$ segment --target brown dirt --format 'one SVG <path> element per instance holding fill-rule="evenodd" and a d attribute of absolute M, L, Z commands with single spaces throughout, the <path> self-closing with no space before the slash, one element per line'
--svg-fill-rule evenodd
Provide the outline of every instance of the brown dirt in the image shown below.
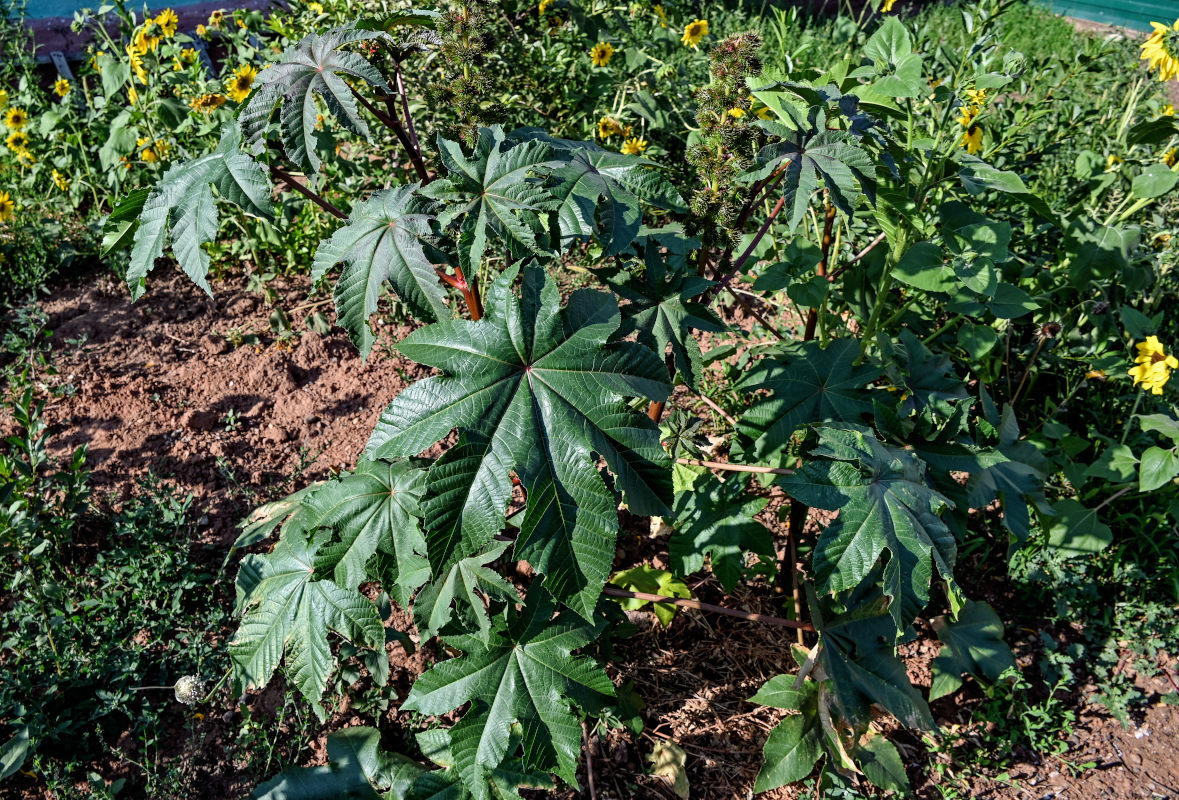
<path fill-rule="evenodd" d="M 256 295 L 220 285 L 214 299 L 203 294 L 182 276 L 154 278 L 150 295 L 131 305 L 125 290 L 106 277 L 56 294 L 46 301 L 60 381 L 75 386 L 76 394 L 47 406 L 54 450 L 59 457 L 86 443 L 96 491 L 126 498 L 149 471 L 196 498 L 212 541 L 231 542 L 235 525 L 252 499 L 274 495 L 275 485 L 305 467 L 294 479 L 302 485 L 354 464 L 385 405 L 408 383 L 426 374 L 424 368 L 388 353 L 388 347 L 409 330 L 389 325 L 366 364 L 341 331 L 322 336 L 305 330 L 299 311 L 294 314 L 296 329 L 304 331 L 289 347 L 267 333 L 259 345 L 232 347 L 223 334 L 267 332 L 270 311 Z M 306 295 L 306 281 L 275 287 L 295 307 Z"/>
<path fill-rule="evenodd" d="M 76 394 L 49 403 L 53 451 L 60 457 L 87 443 L 95 487 L 118 505 L 150 470 L 196 498 L 203 517 L 200 539 L 228 547 L 237 523 L 254 504 L 353 465 L 383 407 L 406 385 L 427 373 L 388 349 L 409 329 L 387 323 L 368 363 L 362 362 L 340 330 L 324 336 L 304 332 L 289 348 L 267 335 L 260 346 L 229 347 L 217 333 L 266 331 L 270 311 L 258 297 L 232 285 L 218 285 L 211 300 L 180 276 L 156 275 L 146 299 L 131 305 L 124 289 L 110 277 L 95 277 L 56 292 L 43 303 L 52 320 L 57 382 L 73 384 Z M 648 773 L 647 757 L 657 741 L 672 740 L 685 750 L 693 799 L 718 800 L 750 797 L 762 744 L 781 713 L 746 701 L 771 675 L 794 670 L 788 655 L 789 631 L 683 610 L 668 631 L 647 621 L 638 635 L 618 644 L 610 670 L 618 685 L 629 679 L 645 702 L 645 732 L 638 739 L 616 732 L 592 745 L 597 798 L 673 798 L 671 791 Z M 913 733 L 894 732 L 919 798 L 943 798 L 935 780 L 966 798 L 1179 798 L 1179 762 L 1172 756 L 1179 729 L 1176 707 L 1156 703 L 1144 709 L 1128 732 L 1102 710 L 1081 703 L 1069 748 L 1060 758 L 1019 752 L 1007 779 L 954 781 L 954 765 L 946 755 L 933 755 Z M 232 705 L 209 710 L 186 741 L 176 743 L 184 760 L 200 764 L 204 797 L 244 797 L 243 765 L 228 761 L 240 719 Z M 710 578 L 692 586 L 700 599 L 761 613 L 782 614 L 781 602 L 762 587 L 744 588 L 726 598 Z M 667 541 L 650 539 L 643 522 L 627 519 L 618 564 L 662 560 Z M 393 693 L 403 699 L 414 678 L 429 665 L 429 651 L 408 658 L 398 645 L 390 645 Z M 970 685 L 933 707 L 945 731 L 965 723 L 982 694 Z M 913 679 L 926 687 L 937 646 L 927 632 L 905 649 Z M 323 763 L 323 733 L 363 721 L 345 702 L 300 757 L 302 763 Z M 304 302 L 307 282 L 296 280 L 277 287 L 290 309 Z M 251 700 L 258 713 L 282 707 L 281 689 L 273 686 Z M 384 717 L 390 728 L 410 723 L 394 706 Z M 775 800 L 810 796 L 792 788 L 764 795 Z M 109 778 L 121 774 L 118 760 L 95 766 Z M 987 598 L 1019 613 L 1019 598 Z M 1017 631 L 1026 646 L 1039 639 L 1039 630 Z M 295 330 L 303 330 L 304 309 L 293 314 Z M 944 777 L 933 779 L 932 762 L 941 760 Z M 1151 685 L 1155 699 L 1170 690 L 1166 685 Z M 11 423 L 0 419 L 0 434 L 8 434 Z M 1095 764 L 1078 774 L 1068 765 Z M 559 797 L 590 797 L 585 790 Z M 233 410 L 238 426 L 227 424 Z"/>

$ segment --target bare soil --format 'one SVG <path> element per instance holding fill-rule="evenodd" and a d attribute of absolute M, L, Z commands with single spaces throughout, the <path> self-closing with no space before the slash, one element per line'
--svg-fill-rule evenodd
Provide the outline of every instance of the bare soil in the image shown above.
<path fill-rule="evenodd" d="M 353 465 L 383 408 L 401 389 L 429 372 L 399 356 L 390 347 L 410 329 L 387 321 L 371 357 L 364 363 L 338 328 L 325 336 L 304 332 L 288 345 L 267 334 L 258 346 L 232 347 L 220 333 L 268 331 L 269 308 L 242 287 L 241 278 L 217 285 L 215 298 L 206 297 L 181 276 L 157 275 L 147 298 L 132 305 L 124 288 L 109 276 L 95 276 L 55 292 L 42 305 L 51 316 L 57 380 L 75 386 L 75 394 L 49 404 L 53 450 L 60 458 L 85 443 L 96 489 L 114 506 L 127 499 L 149 471 L 195 497 L 202 516 L 199 540 L 229 548 L 237 522 L 256 504 Z M 746 702 L 768 677 L 795 669 L 789 659 L 790 631 L 683 610 L 668 630 L 637 613 L 640 633 L 618 645 L 610 669 L 618 685 L 630 680 L 646 704 L 640 738 L 616 731 L 604 740 L 592 739 L 594 796 L 582 774 L 583 789 L 560 797 L 674 798 L 671 788 L 649 772 L 648 756 L 657 742 L 672 741 L 684 750 L 691 797 L 712 800 L 750 797 L 763 743 L 781 713 Z M 955 779 L 955 765 L 944 755 L 933 755 L 917 734 L 893 730 L 919 798 L 1179 798 L 1179 718 L 1173 705 L 1150 704 L 1125 731 L 1107 712 L 1076 697 L 1077 721 L 1066 752 L 1060 758 L 1016 751 L 1014 768 L 1005 777 Z M 223 706 L 204 709 L 190 736 L 176 742 L 176 756 L 200 771 L 193 797 L 245 797 L 244 766 L 232 758 L 237 706 L 227 696 Z M 667 540 L 651 536 L 643 521 L 625 518 L 618 567 L 663 561 Z M 701 599 L 751 611 L 780 614 L 784 598 L 753 586 L 726 598 L 710 578 L 692 587 Z M 982 694 L 972 685 L 933 705 L 939 724 L 947 732 L 965 724 Z M 409 657 L 394 644 L 392 692 L 403 700 L 414 678 L 430 665 L 430 650 Z M 326 731 L 374 721 L 344 704 L 318 733 L 305 763 L 323 763 Z M 929 662 L 937 653 L 936 640 L 929 634 L 904 647 L 914 681 L 929 686 Z M 305 315 L 328 307 L 297 309 L 306 299 L 306 280 L 277 286 L 299 332 Z M 1025 663 L 1041 632 L 1023 621 L 1008 638 Z M 395 701 L 383 717 L 392 741 L 409 740 L 408 716 L 397 713 Z M 1027 618 L 1018 597 L 992 599 L 1004 617 Z M 124 773 L 117 743 L 110 762 L 93 766 L 108 779 Z M 255 708 L 274 708 L 281 693 L 275 686 L 252 699 Z M 812 795 L 793 788 L 764 795 L 775 800 Z M 1143 687 L 1156 699 L 1171 688 L 1162 684 Z M 397 611 L 395 623 L 408 627 L 409 617 Z M 10 433 L 11 421 L 0 420 L 0 434 Z"/>

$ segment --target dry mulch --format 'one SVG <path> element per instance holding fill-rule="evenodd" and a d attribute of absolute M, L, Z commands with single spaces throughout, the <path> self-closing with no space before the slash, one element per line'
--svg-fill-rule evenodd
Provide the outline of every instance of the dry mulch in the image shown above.
<path fill-rule="evenodd" d="M 399 356 L 389 347 L 410 330 L 388 322 L 368 363 L 362 361 L 339 329 L 323 336 L 304 331 L 289 347 L 267 335 L 260 346 L 230 347 L 220 333 L 267 331 L 270 309 L 235 280 L 217 286 L 215 298 L 206 297 L 181 276 L 153 276 L 150 295 L 132 305 L 124 288 L 108 276 L 97 276 L 58 290 L 42 304 L 50 315 L 58 382 L 73 384 L 77 392 L 48 405 L 52 450 L 60 457 L 87 443 L 95 488 L 113 504 L 126 500 L 149 470 L 195 498 L 201 515 L 199 540 L 228 548 L 251 505 L 353 465 L 385 405 L 403 388 L 429 372 Z M 617 731 L 591 744 L 597 798 L 673 798 L 672 792 L 649 772 L 647 757 L 657 741 L 673 741 L 683 748 L 693 798 L 723 800 L 749 797 L 764 740 L 781 713 L 745 702 L 769 676 L 795 670 L 789 655 L 790 631 L 684 610 L 666 631 L 638 611 L 639 634 L 619 644 L 609 670 L 619 684 L 630 680 L 645 702 L 643 735 L 636 739 Z M 1172 756 L 1179 729 L 1175 706 L 1147 706 L 1128 732 L 1098 707 L 1081 704 L 1070 748 L 1061 759 L 1022 754 L 1005 782 L 973 778 L 954 796 L 998 798 L 1098 798 L 1179 797 L 1179 762 Z M 239 791 L 243 767 L 223 755 L 234 736 L 232 706 L 211 709 L 186 742 L 177 742 L 183 758 L 204 763 L 194 796 L 213 798 Z M 712 580 L 692 586 L 701 599 L 761 613 L 781 614 L 780 600 L 765 590 L 739 589 L 736 596 L 724 598 Z M 912 733 L 895 734 L 920 798 L 942 797 L 930 778 L 929 753 Z M 651 538 L 643 523 L 629 521 L 618 566 L 665 559 L 666 539 Z M 402 699 L 416 676 L 428 666 L 429 651 L 409 657 L 392 644 L 393 690 Z M 942 727 L 963 723 L 981 695 L 969 685 L 954 698 L 933 706 Z M 913 679 L 926 687 L 937 642 L 928 635 L 905 647 Z M 307 281 L 294 280 L 277 287 L 289 308 L 305 302 Z M 319 733 L 369 720 L 343 707 Z M 805 796 L 791 787 L 764 796 L 777 800 Z M 389 727 L 409 722 L 394 706 L 385 719 Z M 311 763 L 323 761 L 322 735 L 312 746 Z M 1098 765 L 1075 776 L 1067 765 L 1087 762 Z M 274 706 L 275 691 L 267 690 L 254 703 Z M 302 331 L 305 310 L 293 314 L 295 329 Z M 8 434 L 12 421 L 0 419 L 0 434 Z M 590 797 L 585 789 L 560 797 Z"/>

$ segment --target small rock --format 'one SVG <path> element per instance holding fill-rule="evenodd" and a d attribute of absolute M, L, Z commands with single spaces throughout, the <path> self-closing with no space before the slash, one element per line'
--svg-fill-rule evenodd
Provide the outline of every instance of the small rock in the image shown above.
<path fill-rule="evenodd" d="M 283 427 L 271 424 L 263 431 L 263 438 L 268 441 L 274 443 L 281 443 L 287 441 L 289 434 Z"/>
<path fill-rule="evenodd" d="M 229 351 L 230 346 L 226 339 L 223 337 L 211 333 L 204 335 L 201 339 L 201 345 L 206 354 L 213 355 L 220 355 Z"/>
<path fill-rule="evenodd" d="M 181 424 L 190 429 L 200 431 L 208 431 L 212 429 L 217 421 L 217 417 L 214 412 L 206 411 L 199 411 L 194 409 L 185 413 L 181 420 Z"/>

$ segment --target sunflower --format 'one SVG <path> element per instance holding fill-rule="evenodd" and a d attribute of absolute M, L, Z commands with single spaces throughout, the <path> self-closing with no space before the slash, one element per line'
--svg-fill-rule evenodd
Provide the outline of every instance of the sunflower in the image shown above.
<path fill-rule="evenodd" d="M 1179 148 L 1172 147 L 1164 153 L 1160 162 L 1169 168 L 1173 168 L 1179 159 Z"/>
<path fill-rule="evenodd" d="M 54 87 L 54 92 L 59 96 L 65 98 L 70 92 L 71 86 L 68 80 L 63 77 L 60 77 L 55 80 Z"/>
<path fill-rule="evenodd" d="M 982 148 L 982 130 L 980 125 L 976 124 L 971 124 L 962 136 L 959 146 L 967 149 L 968 154 L 976 154 L 980 152 Z"/>
<path fill-rule="evenodd" d="M 887 13 L 891 12 L 895 4 L 896 0 L 885 0 L 880 9 L 881 13 Z"/>
<path fill-rule="evenodd" d="M 647 149 L 648 145 L 647 140 L 636 137 L 626 139 L 621 148 L 621 153 L 629 155 L 641 155 Z"/>
<path fill-rule="evenodd" d="M 203 94 L 193 99 L 190 106 L 195 110 L 203 113 L 208 114 L 220 107 L 225 103 L 227 98 L 224 95 L 217 93 L 211 94 Z"/>
<path fill-rule="evenodd" d="M 549 6 L 551 6 L 555 0 L 540 0 L 538 7 L 538 15 L 543 16 L 547 10 Z"/>
<path fill-rule="evenodd" d="M 12 107 L 5 114 L 4 122 L 7 127 L 14 130 L 18 130 L 24 127 L 28 121 L 28 117 L 27 113 L 23 108 L 17 107 Z"/>
<path fill-rule="evenodd" d="M 1153 32 L 1141 46 L 1142 52 L 1140 58 L 1148 61 L 1149 69 L 1159 69 L 1159 79 L 1165 82 L 1172 79 L 1179 78 L 1179 18 L 1169 29 L 1165 24 L 1151 21 Z"/>
<path fill-rule="evenodd" d="M 660 4 L 656 4 L 652 8 L 658 19 L 661 28 L 668 28 L 668 21 L 664 7 Z"/>
<path fill-rule="evenodd" d="M 8 103 L 8 94 L 6 90 L 0 89 L 0 110 L 6 107 Z"/>
<path fill-rule="evenodd" d="M 198 37 L 203 38 L 207 36 L 207 30 L 205 24 L 198 24 L 195 29 L 195 31 Z"/>
<path fill-rule="evenodd" d="M 606 67 L 614 54 L 614 48 L 609 42 L 599 42 L 591 49 L 590 54 L 591 59 L 595 67 Z"/>
<path fill-rule="evenodd" d="M 61 173 L 56 168 L 52 170 L 51 179 L 60 191 L 65 192 L 69 190 L 70 186 L 70 179 Z"/>
<path fill-rule="evenodd" d="M 986 89 L 967 89 L 964 93 L 967 100 L 971 105 L 980 108 L 986 104 L 988 92 Z"/>
<path fill-rule="evenodd" d="M 159 26 L 164 36 L 169 38 L 175 35 L 178 24 L 178 18 L 175 12 L 169 8 L 160 13 L 155 19 L 155 23 Z"/>
<path fill-rule="evenodd" d="M 600 117 L 598 125 L 598 135 L 600 139 L 606 139 L 618 134 L 622 133 L 622 126 L 615 120 L 607 116 Z"/>
<path fill-rule="evenodd" d="M 1120 164 L 1124 163 L 1123 158 L 1115 154 L 1107 155 L 1105 172 L 1112 172 L 1118 169 Z"/>
<path fill-rule="evenodd" d="M 132 46 L 129 46 L 127 50 L 130 66 L 132 71 L 141 84 L 146 85 L 148 81 L 148 74 L 141 53 Z"/>
<path fill-rule="evenodd" d="M 727 115 L 735 119 L 741 119 L 746 115 L 746 111 L 742 108 L 738 107 L 734 107 L 727 110 Z"/>
<path fill-rule="evenodd" d="M 709 32 L 709 26 L 707 20 L 698 19 L 687 25 L 682 35 L 681 40 L 682 44 L 696 49 L 702 40 Z"/>
<path fill-rule="evenodd" d="M 1175 116 L 1175 109 L 1173 103 L 1165 103 L 1161 108 L 1160 112 L 1161 116 Z M 2 107 L 1 103 L 0 107 Z"/>
<path fill-rule="evenodd" d="M 132 39 L 132 48 L 142 56 L 149 52 L 154 52 L 158 47 L 162 38 L 158 27 L 151 22 L 145 25 L 136 31 Z"/>
<path fill-rule="evenodd" d="M 28 133 L 18 129 L 9 134 L 5 140 L 6 146 L 11 150 L 18 152 L 27 148 L 29 141 Z"/>
<path fill-rule="evenodd" d="M 0 222 L 7 222 L 13 218 L 15 210 L 15 204 L 7 191 L 0 191 Z"/>
<path fill-rule="evenodd" d="M 308 5 L 308 10 L 313 14 L 317 16 L 324 14 L 324 8 L 322 4 L 318 2 L 310 2 Z"/>
<path fill-rule="evenodd" d="M 1168 355 L 1156 336 L 1148 336 L 1146 341 L 1136 345 L 1138 354 L 1135 360 L 1136 365 L 1127 372 L 1133 379 L 1135 385 L 1141 385 L 1143 389 L 1148 390 L 1153 394 L 1161 395 L 1163 388 L 1169 380 L 1172 371 L 1179 368 L 1179 360 L 1172 355 Z"/>
<path fill-rule="evenodd" d="M 217 10 L 212 12 L 208 20 L 208 26 L 214 28 L 219 28 L 223 22 L 224 14 L 224 10 Z"/>
<path fill-rule="evenodd" d="M 133 86 L 129 86 L 127 92 L 129 104 L 133 106 L 137 104 L 139 98 L 136 90 Z"/>
<path fill-rule="evenodd" d="M 226 82 L 227 96 L 236 103 L 243 103 L 248 96 L 258 73 L 257 69 L 249 65 L 240 65 Z"/>
<path fill-rule="evenodd" d="M 154 163 L 163 160 L 167 155 L 169 147 L 167 143 L 163 140 L 157 139 L 153 141 L 148 138 L 141 138 L 137 140 L 137 147 L 141 148 L 140 157 L 145 163 Z"/>

